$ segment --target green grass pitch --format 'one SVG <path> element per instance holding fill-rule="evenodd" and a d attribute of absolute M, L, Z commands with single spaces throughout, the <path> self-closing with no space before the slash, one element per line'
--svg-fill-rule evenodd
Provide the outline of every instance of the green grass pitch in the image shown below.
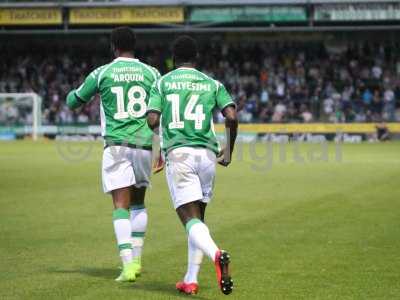
<path fill-rule="evenodd" d="M 200 292 L 194 299 L 400 299 L 400 143 L 393 142 L 381 144 L 364 144 L 342 145 L 338 150 L 333 143 L 322 149 L 317 145 L 288 145 L 283 149 L 274 144 L 272 164 L 268 159 L 254 161 L 251 156 L 262 156 L 267 146 L 259 144 L 255 148 L 239 147 L 233 164 L 227 168 L 218 167 L 214 200 L 208 209 L 207 222 L 217 243 L 231 252 L 235 288 L 232 296 L 223 296 L 217 288 L 212 264 L 205 258 L 200 275 Z M 0 142 L 0 299 L 188 299 L 174 290 L 174 283 L 183 277 L 186 266 L 186 235 L 172 208 L 163 173 L 153 177 L 153 187 L 147 194 L 147 205 L 150 217 L 143 260 L 144 274 L 134 284 L 119 284 L 113 281 L 118 274 L 119 261 L 111 220 L 112 207 L 110 198 L 101 192 L 100 164 L 102 148 L 100 143 L 90 142 L 75 144 L 45 141 L 37 142 Z M 77 162 L 72 161 L 80 155 L 84 157 Z"/>

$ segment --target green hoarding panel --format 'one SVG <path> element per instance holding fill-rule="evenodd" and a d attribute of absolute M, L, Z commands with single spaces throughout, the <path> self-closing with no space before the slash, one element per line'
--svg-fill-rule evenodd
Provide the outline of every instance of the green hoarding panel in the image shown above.
<path fill-rule="evenodd" d="M 225 22 L 223 23 L 234 22 L 291 22 L 306 21 L 307 19 L 305 9 L 301 7 L 268 7 L 246 6 L 244 7 L 236 7 L 192 8 L 189 18 L 190 22 Z"/>

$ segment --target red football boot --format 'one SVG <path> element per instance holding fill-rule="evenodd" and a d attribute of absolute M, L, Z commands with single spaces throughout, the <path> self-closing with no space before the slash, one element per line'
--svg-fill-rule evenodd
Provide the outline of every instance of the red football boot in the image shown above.
<path fill-rule="evenodd" d="M 198 293 L 199 287 L 197 283 L 186 283 L 182 281 L 176 283 L 176 289 L 181 292 L 190 295 L 194 295 Z"/>
<path fill-rule="evenodd" d="M 233 282 L 229 272 L 230 255 L 225 251 L 224 250 L 220 250 L 216 253 L 215 260 L 215 266 L 218 284 L 221 290 L 221 292 L 227 295 L 231 293 L 233 288 Z"/>

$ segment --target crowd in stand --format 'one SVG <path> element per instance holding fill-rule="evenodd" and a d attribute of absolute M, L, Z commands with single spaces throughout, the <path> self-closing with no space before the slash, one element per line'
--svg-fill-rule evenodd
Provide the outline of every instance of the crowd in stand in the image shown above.
<path fill-rule="evenodd" d="M 237 103 L 240 110 L 239 114 L 241 122 L 259 122 L 263 123 L 280 122 L 363 122 L 400 121 L 399 109 L 400 103 L 400 45 L 389 43 L 384 44 L 358 43 L 343 45 L 327 46 L 321 43 L 265 43 L 261 42 L 247 43 L 224 43 L 200 44 L 199 69 L 224 83 Z M 65 104 L 65 98 L 68 91 L 79 85 L 94 68 L 107 62 L 109 57 L 82 48 L 69 53 L 68 49 L 37 50 L 27 49 L 23 52 L 14 53 L 9 49 L 0 61 L 0 92 L 35 92 L 43 97 L 43 124 L 95 124 L 99 122 L 99 101 L 98 97 L 82 109 L 75 112 L 70 111 Z M 161 44 L 138 49 L 137 56 L 142 60 L 156 67 L 164 74 L 173 67 L 171 57 Z M 8 121 L 28 122 L 18 118 L 18 113 L 12 104 L 2 101 L 0 105 L 0 123 Z"/>

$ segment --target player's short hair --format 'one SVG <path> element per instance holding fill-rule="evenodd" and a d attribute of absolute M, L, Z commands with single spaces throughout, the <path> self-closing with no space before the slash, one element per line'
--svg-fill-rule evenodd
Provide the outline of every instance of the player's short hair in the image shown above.
<path fill-rule="evenodd" d="M 187 62 L 192 62 L 196 61 L 198 54 L 198 50 L 197 43 L 194 39 L 189 36 L 185 35 L 184 35 L 175 39 L 173 43 L 172 50 L 175 61 L 176 62 L 182 63 Z"/>
<path fill-rule="evenodd" d="M 116 49 L 123 51 L 133 51 L 135 50 L 136 40 L 136 36 L 133 30 L 128 27 L 120 27 L 113 29 L 111 33 L 111 45 Z"/>

